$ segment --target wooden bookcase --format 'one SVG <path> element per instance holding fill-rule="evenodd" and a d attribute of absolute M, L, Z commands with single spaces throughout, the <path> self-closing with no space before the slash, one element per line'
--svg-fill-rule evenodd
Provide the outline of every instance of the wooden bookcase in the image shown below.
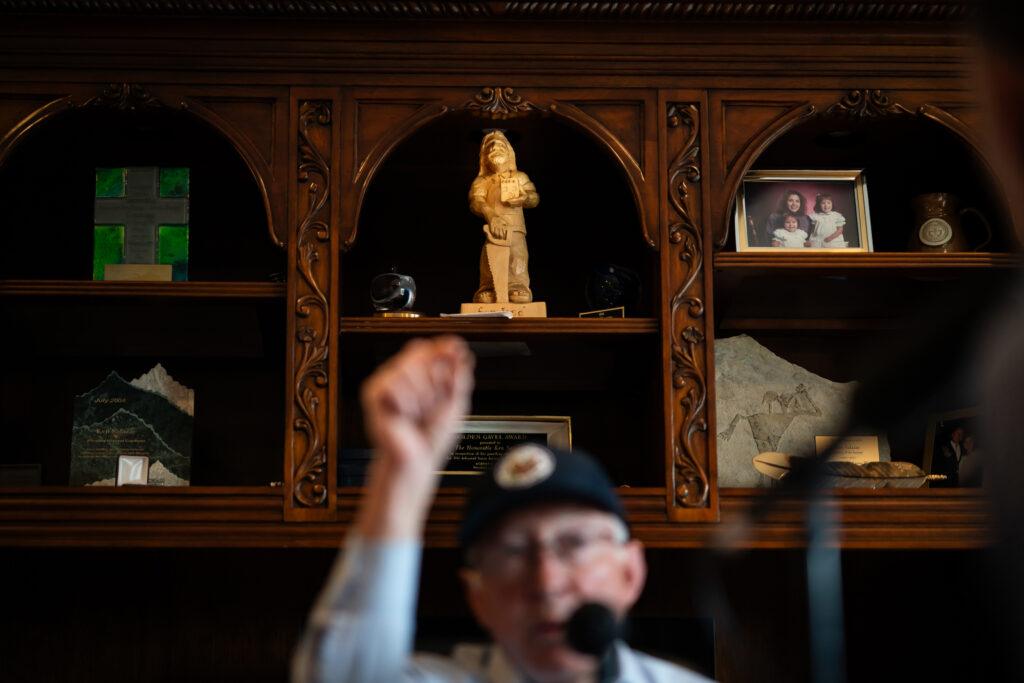
<path fill-rule="evenodd" d="M 968 3 L 600 3 L 454 2 L 184 3 L 124 1 L 130 12 L 111 14 L 99 0 L 57 10 L 11 0 L 0 8 L 0 202 L 7 225 L 0 263 L 0 307 L 7 349 L 0 364 L 0 463 L 42 462 L 44 486 L 0 490 L 0 544 L 7 546 L 334 547 L 351 519 L 360 489 L 338 486 L 338 463 L 347 448 L 363 448 L 356 387 L 376 363 L 417 334 L 461 333 L 485 352 L 515 342 L 530 356 L 481 355 L 476 412 L 572 415 L 575 442 L 598 455 L 620 485 L 639 537 L 655 548 L 697 547 L 762 494 L 716 485 L 714 339 L 744 331 L 802 358 L 801 347 L 825 339 L 845 350 L 900 328 L 902 309 L 884 291 L 926 281 L 953 288 L 961 277 L 996 282 L 1018 264 L 1011 228 L 976 138 L 980 115 L 969 77 Z M 197 394 L 193 487 L 185 489 L 90 489 L 66 487 L 72 400 L 114 368 L 130 374 L 158 360 Z M 877 253 L 803 258 L 736 252 L 732 238 L 732 200 L 751 168 L 868 168 Z M 91 282 L 91 173 L 95 165 L 173 163 L 193 168 L 190 282 L 170 284 Z M 481 129 L 509 129 L 519 161 L 540 189 L 541 205 L 527 214 L 535 295 L 548 303 L 550 319 L 477 322 L 440 319 L 474 292 L 480 228 L 465 204 Z M 833 498 L 843 546 L 853 548 L 973 548 L 986 544 L 984 507 L 975 490 L 841 491 Z M 939 255 L 904 253 L 909 197 L 938 185 L 990 207 L 998 235 L 991 252 Z M 586 274 L 605 262 L 630 267 L 643 279 L 642 301 L 622 320 L 580 320 Z M 757 293 L 776 286 L 806 287 L 836 276 L 874 296 L 862 309 L 838 307 L 794 316 Z M 370 316 L 368 281 L 393 266 L 417 278 L 423 320 L 382 320 Z M 788 503 L 757 525 L 745 543 L 756 548 L 796 548 L 803 543 L 800 506 Z M 438 497 L 426 534 L 432 545 L 452 546 L 464 491 L 446 487 Z M 815 372 L 842 371 L 836 355 L 816 358 Z M 862 136 L 846 146 L 824 144 L 835 131 Z"/>

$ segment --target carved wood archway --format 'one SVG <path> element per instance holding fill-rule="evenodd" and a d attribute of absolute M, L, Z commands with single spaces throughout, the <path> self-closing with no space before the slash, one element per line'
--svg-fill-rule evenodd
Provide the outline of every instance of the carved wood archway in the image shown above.
<path fill-rule="evenodd" d="M 793 103 L 784 114 L 774 119 L 750 139 L 730 165 L 724 180 L 713 227 L 713 243 L 716 251 L 725 246 L 732 228 L 732 213 L 729 209 L 739 191 L 744 177 L 764 152 L 776 141 L 809 120 L 816 118 L 841 119 L 860 122 L 880 121 L 897 117 L 927 120 L 951 132 L 972 150 L 992 177 L 996 177 L 981 141 L 972 129 L 960 119 L 940 106 L 928 103 L 908 107 L 880 89 L 857 89 L 845 93 L 839 100 L 830 102 L 823 95 L 801 103 Z"/>
<path fill-rule="evenodd" d="M 276 232 L 275 211 L 271 201 L 270 188 L 275 184 L 272 169 L 251 140 L 232 123 L 196 98 L 184 96 L 163 98 L 146 86 L 132 83 L 115 83 L 104 86 L 101 90 L 63 96 L 44 104 L 27 115 L 0 140 L 0 166 L 4 163 L 13 150 L 26 142 L 42 127 L 74 112 L 95 108 L 132 112 L 141 112 L 161 110 L 186 112 L 225 139 L 242 160 L 252 176 L 260 195 L 267 221 L 268 235 L 274 245 L 283 250 L 285 243 Z"/>
<path fill-rule="evenodd" d="M 496 122 L 515 118 L 553 116 L 567 122 L 601 147 L 623 172 L 634 201 L 644 243 L 657 250 L 660 244 L 657 228 L 657 199 L 653 179 L 657 177 L 652 165 L 644 159 L 641 134 L 640 144 L 628 145 L 594 112 L 584 109 L 590 102 L 582 102 L 570 93 L 538 91 L 529 98 L 509 86 L 488 86 L 467 97 L 466 91 L 446 89 L 438 91 L 434 97 L 423 97 L 423 89 L 416 90 L 416 96 L 403 92 L 354 94 L 347 104 L 351 150 L 345 152 L 351 157 L 344 167 L 353 169 L 348 182 L 342 182 L 342 249 L 350 249 L 356 240 L 362 207 L 367 191 L 377 173 L 396 148 L 429 124 L 449 114 L 463 112 Z M 637 118 L 642 119 L 653 113 L 654 102 L 636 98 Z M 389 123 L 383 130 L 369 130 L 383 119 L 388 119 Z M 635 125 L 643 129 L 646 120 L 636 120 Z"/>

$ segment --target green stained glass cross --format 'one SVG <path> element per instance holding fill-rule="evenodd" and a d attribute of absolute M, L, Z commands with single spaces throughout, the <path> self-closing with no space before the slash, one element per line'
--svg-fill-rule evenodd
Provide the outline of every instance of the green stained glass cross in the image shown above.
<path fill-rule="evenodd" d="M 186 280 L 188 260 L 189 169 L 172 167 L 97 168 L 94 213 L 94 279 L 103 279 L 106 264 L 158 264 L 171 265 L 172 280 Z"/>

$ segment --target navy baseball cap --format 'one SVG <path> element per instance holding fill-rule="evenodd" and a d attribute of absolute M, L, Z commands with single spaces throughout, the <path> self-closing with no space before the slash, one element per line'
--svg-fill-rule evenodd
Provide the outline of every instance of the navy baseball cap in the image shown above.
<path fill-rule="evenodd" d="M 621 519 L 628 526 L 624 508 L 604 470 L 592 456 L 578 450 L 573 452 L 549 448 L 536 444 L 531 443 L 514 446 L 503 455 L 471 490 L 465 508 L 458 541 L 464 550 L 472 546 L 485 531 L 506 514 L 534 505 L 548 503 L 578 503 L 611 513 Z"/>

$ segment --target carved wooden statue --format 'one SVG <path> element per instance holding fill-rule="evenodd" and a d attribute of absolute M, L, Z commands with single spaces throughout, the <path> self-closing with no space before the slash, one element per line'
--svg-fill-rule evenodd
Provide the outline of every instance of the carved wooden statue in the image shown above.
<path fill-rule="evenodd" d="M 526 304 L 533 301 L 528 270 L 528 256 L 523 208 L 534 208 L 539 202 L 538 192 L 526 174 L 517 170 L 514 149 L 501 131 L 491 131 L 484 136 L 479 152 L 479 174 L 473 182 L 469 193 L 470 209 L 486 221 L 483 229 L 486 239 L 480 257 L 480 285 L 474 296 L 474 302 L 485 304 L 505 303 Z"/>

